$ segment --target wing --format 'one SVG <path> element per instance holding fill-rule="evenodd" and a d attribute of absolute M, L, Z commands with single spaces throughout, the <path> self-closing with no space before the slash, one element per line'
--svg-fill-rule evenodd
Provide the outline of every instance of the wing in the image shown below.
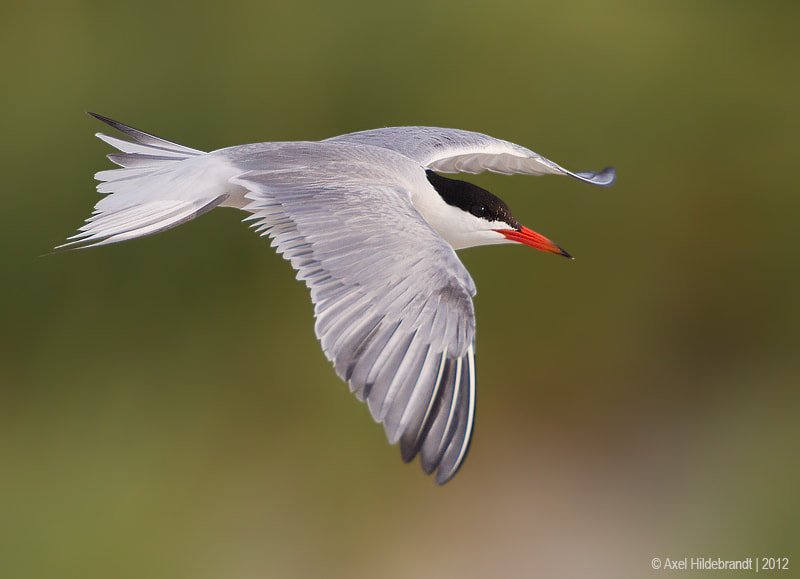
<path fill-rule="evenodd" d="M 436 481 L 442 485 L 454 475 L 464 458 L 469 444 L 474 414 L 475 394 L 473 281 L 451 247 L 423 220 L 411 203 L 409 189 L 425 175 L 417 164 L 390 151 L 357 145 L 314 143 L 262 144 L 225 149 L 212 154 L 226 156 L 230 164 L 243 172 L 230 182 L 245 188 L 256 229 L 272 238 L 272 244 L 289 261 L 309 288 L 315 308 L 315 332 L 329 361 L 359 399 L 366 402 L 374 419 L 384 425 L 390 443 L 400 442 L 403 460 L 411 461 L 419 452 L 423 469 L 429 474 L 437 470 Z"/>
<path fill-rule="evenodd" d="M 611 186 L 616 178 L 615 169 L 608 167 L 599 172 L 571 172 L 544 157 L 518 145 L 479 133 L 461 130 L 429 127 L 391 127 L 347 134 L 331 138 L 326 141 L 358 143 L 389 149 L 400 153 L 416 161 L 428 169 L 441 172 L 456 172 L 479 173 L 487 170 L 504 174 L 524 174 L 533 175 L 554 174 L 567 175 L 588 183 L 603 186 Z"/>

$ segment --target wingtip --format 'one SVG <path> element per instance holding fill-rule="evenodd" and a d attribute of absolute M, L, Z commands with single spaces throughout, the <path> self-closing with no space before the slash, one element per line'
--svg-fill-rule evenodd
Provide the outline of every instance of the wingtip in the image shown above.
<path fill-rule="evenodd" d="M 460 460 L 454 464 L 450 465 L 442 465 L 440 464 L 436 471 L 436 474 L 434 478 L 435 482 L 438 486 L 442 486 L 452 480 L 458 472 L 463 464 L 465 458 L 470 446 L 470 440 L 467 440 L 464 447 L 461 452 Z"/>
<path fill-rule="evenodd" d="M 607 167 L 598 172 L 592 171 L 577 172 L 572 175 L 583 181 L 594 185 L 606 187 L 613 185 L 616 179 L 616 171 L 614 167 Z"/>

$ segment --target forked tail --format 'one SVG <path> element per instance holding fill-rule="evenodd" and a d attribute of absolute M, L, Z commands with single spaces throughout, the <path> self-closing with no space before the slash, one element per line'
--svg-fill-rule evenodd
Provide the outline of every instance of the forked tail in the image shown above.
<path fill-rule="evenodd" d="M 56 249 L 83 248 L 114 243 L 148 235 L 177 226 L 219 205 L 228 197 L 231 186 L 228 180 L 231 169 L 202 151 L 186 147 L 151 135 L 97 114 L 88 114 L 120 131 L 133 140 L 126 140 L 99 133 L 96 136 L 121 152 L 108 155 L 109 159 L 122 168 L 98 172 L 94 177 L 101 182 L 97 187 L 98 192 L 108 195 L 96 204 L 92 215 L 67 244 L 60 245 Z"/>

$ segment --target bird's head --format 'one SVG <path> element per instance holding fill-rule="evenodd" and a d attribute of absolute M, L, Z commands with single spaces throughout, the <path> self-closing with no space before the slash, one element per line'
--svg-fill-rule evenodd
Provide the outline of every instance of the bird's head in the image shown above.
<path fill-rule="evenodd" d="M 429 182 L 446 204 L 445 215 L 438 215 L 433 218 L 426 216 L 431 225 L 456 249 L 485 245 L 508 243 L 521 243 L 542 251 L 558 254 L 572 259 L 572 256 L 552 241 L 520 224 L 503 201 L 488 191 L 468 182 L 447 178 L 429 170 L 425 173 Z"/>

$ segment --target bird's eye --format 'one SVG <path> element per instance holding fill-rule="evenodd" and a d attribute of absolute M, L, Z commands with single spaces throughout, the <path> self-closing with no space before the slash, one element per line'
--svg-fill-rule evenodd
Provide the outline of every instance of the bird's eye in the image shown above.
<path fill-rule="evenodd" d="M 482 217 L 485 215 L 486 211 L 485 207 L 481 205 L 477 204 L 475 204 L 470 208 L 470 212 L 475 216 L 478 217 Z"/>

